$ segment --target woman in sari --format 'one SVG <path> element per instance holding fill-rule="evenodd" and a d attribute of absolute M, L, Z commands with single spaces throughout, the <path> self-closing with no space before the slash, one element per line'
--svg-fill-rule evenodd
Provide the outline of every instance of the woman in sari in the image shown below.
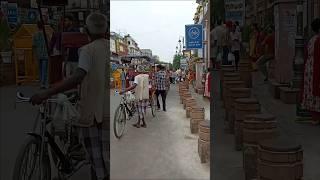
<path fill-rule="evenodd" d="M 310 40 L 308 44 L 307 51 L 307 55 L 305 63 L 304 74 L 304 78 L 302 98 L 302 107 L 311 112 L 313 124 L 319 124 L 320 122 L 320 18 L 318 18 L 313 21 L 311 25 L 312 29 L 315 34 Z"/>
<path fill-rule="evenodd" d="M 211 79 L 211 75 L 210 70 L 212 69 L 208 68 L 208 71 L 206 75 L 205 85 L 205 89 L 204 96 L 210 98 L 210 93 Z"/>

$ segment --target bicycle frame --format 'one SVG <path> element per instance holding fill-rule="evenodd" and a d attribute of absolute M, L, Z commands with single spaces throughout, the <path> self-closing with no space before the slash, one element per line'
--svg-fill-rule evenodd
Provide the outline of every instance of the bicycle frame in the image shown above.
<path fill-rule="evenodd" d="M 40 139 L 41 141 L 40 158 L 40 162 L 42 162 L 42 159 L 44 151 L 45 145 L 48 143 L 51 148 L 55 154 L 61 162 L 63 168 L 61 170 L 64 172 L 69 174 L 71 169 L 69 167 L 71 166 L 69 161 L 57 144 L 56 144 L 54 139 L 47 129 L 47 125 L 51 122 L 49 119 L 48 115 L 49 111 L 48 107 L 49 103 L 48 102 L 44 102 L 39 108 L 39 113 L 41 118 L 40 123 L 41 121 L 40 128 L 40 133 L 34 133 L 36 125 L 37 127 L 38 120 L 36 120 L 34 127 L 33 132 L 27 133 L 29 135 Z"/>
<path fill-rule="evenodd" d="M 129 119 L 130 119 L 131 116 L 132 118 L 134 111 L 133 113 L 129 107 L 128 108 L 127 98 L 126 100 L 126 95 L 122 95 L 121 101 L 120 102 L 120 106 L 124 106 L 125 108 L 126 115 L 127 114 L 129 114 L 129 117 L 126 118 Z"/>

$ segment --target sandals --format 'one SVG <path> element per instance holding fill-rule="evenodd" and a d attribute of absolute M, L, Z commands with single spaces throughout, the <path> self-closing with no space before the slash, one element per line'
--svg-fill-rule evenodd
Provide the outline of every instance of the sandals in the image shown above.
<path fill-rule="evenodd" d="M 140 125 L 138 124 L 133 124 L 134 127 L 139 128 L 140 128 Z"/>
<path fill-rule="evenodd" d="M 141 127 L 146 128 L 148 126 L 145 124 L 142 125 L 138 124 L 133 124 L 134 127 L 139 128 Z"/>

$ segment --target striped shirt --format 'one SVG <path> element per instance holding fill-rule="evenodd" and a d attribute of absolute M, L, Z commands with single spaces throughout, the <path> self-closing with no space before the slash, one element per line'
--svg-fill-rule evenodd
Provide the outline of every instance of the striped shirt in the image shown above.
<path fill-rule="evenodd" d="M 164 90 L 168 89 L 166 87 L 166 79 L 167 81 L 166 76 L 166 72 L 164 71 L 161 71 L 157 72 L 155 76 L 156 82 L 156 89 L 159 90 Z"/>

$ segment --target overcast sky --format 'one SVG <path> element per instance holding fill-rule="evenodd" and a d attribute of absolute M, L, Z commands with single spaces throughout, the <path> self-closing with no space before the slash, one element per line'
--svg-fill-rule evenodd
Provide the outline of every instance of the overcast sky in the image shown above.
<path fill-rule="evenodd" d="M 141 49 L 151 49 L 154 55 L 158 55 L 162 61 L 171 62 L 175 53 L 179 38 L 179 36 L 184 36 L 184 31 L 185 25 L 194 23 L 193 20 L 197 5 L 195 0 L 181 1 L 155 1 L 151 0 L 147 1 L 119 0 L 111 0 L 110 13 L 111 19 L 111 31 L 123 34 L 130 34 L 137 42 Z"/>

